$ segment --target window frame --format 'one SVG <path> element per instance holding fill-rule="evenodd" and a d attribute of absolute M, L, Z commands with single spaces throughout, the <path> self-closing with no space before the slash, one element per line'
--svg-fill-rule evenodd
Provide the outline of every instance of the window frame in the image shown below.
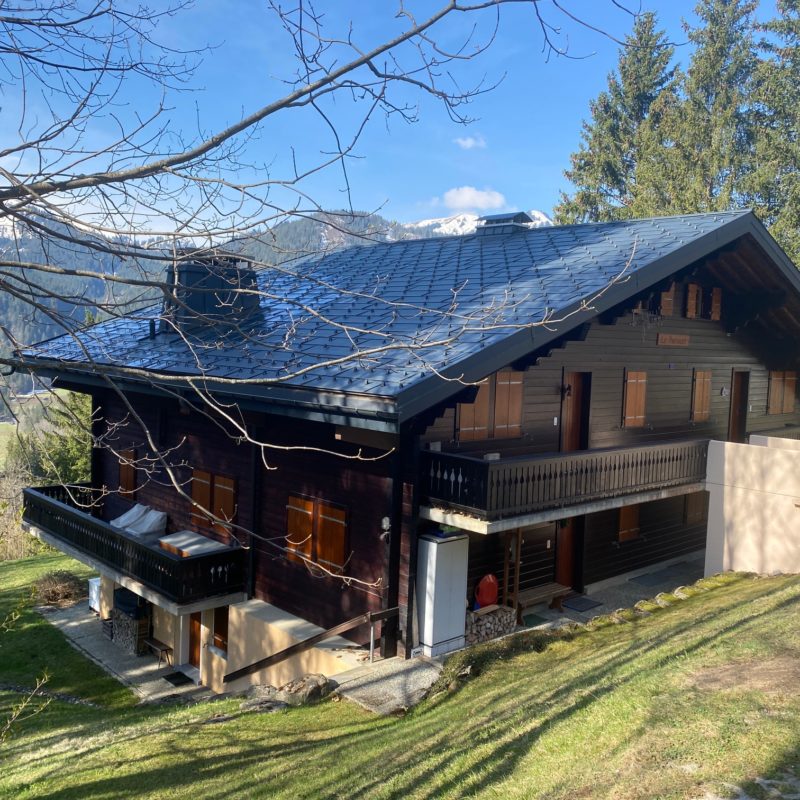
<path fill-rule="evenodd" d="M 631 429 L 646 427 L 647 392 L 648 374 L 646 370 L 633 370 L 625 368 L 624 374 L 622 414 L 622 428 Z M 635 391 L 631 390 L 633 385 L 637 386 Z"/>
<path fill-rule="evenodd" d="M 713 380 L 713 371 L 709 369 L 702 369 L 694 368 L 692 380 L 692 395 L 690 417 L 690 422 L 708 422 L 711 418 L 711 399 Z"/>
<path fill-rule="evenodd" d="M 297 493 L 291 493 L 287 496 L 286 511 L 286 558 L 296 563 L 316 565 L 326 571 L 338 574 L 342 572 L 349 558 L 349 513 L 346 506 L 318 497 L 314 497 Z M 293 512 L 308 515 L 310 518 L 308 531 L 294 529 L 292 523 Z M 332 543 L 328 533 L 322 542 L 323 531 L 335 530 L 336 526 L 341 526 L 340 539 Z M 295 516 L 295 520 L 303 518 Z"/>
<path fill-rule="evenodd" d="M 519 438 L 523 435 L 524 399 L 524 371 L 504 368 L 486 377 L 477 384 L 478 392 L 473 403 L 457 403 L 455 419 L 455 439 L 461 442 Z"/>
<path fill-rule="evenodd" d="M 767 415 L 778 415 L 795 413 L 796 408 L 797 378 L 797 372 L 792 370 L 768 371 L 768 388 Z"/>
<path fill-rule="evenodd" d="M 230 536 L 238 514 L 238 487 L 236 479 L 220 473 L 216 473 L 200 468 L 193 468 L 191 479 L 191 496 L 193 501 L 199 505 L 200 509 L 192 504 L 190 516 L 192 524 L 203 530 L 211 530 L 219 534 Z M 230 494 L 232 501 L 223 506 L 217 498 Z M 200 492 L 196 488 L 204 484 L 208 487 L 207 492 Z M 226 523 L 218 522 L 211 517 L 228 520 Z"/>
<path fill-rule="evenodd" d="M 120 496 L 130 500 L 134 500 L 138 488 L 137 471 L 135 466 L 136 460 L 136 448 L 127 448 L 119 452 L 119 492 Z"/>

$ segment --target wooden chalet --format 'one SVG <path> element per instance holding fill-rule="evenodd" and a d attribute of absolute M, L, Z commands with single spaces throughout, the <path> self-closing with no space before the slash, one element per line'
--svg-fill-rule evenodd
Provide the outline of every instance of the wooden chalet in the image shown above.
<path fill-rule="evenodd" d="M 347 665 L 347 641 L 339 638 L 252 673 L 249 665 L 347 620 L 361 618 L 344 636 L 363 644 L 379 618 L 382 651 L 408 657 L 420 643 L 435 653 L 460 645 L 458 626 L 481 578 L 491 572 L 499 581 L 500 601 L 512 606 L 563 591 L 581 591 L 608 579 L 703 550 L 707 521 L 706 460 L 709 439 L 744 442 L 751 433 L 793 436 L 800 426 L 796 395 L 800 325 L 800 275 L 751 211 L 531 229 L 521 214 L 490 219 L 472 235 L 354 247 L 277 269 L 249 270 L 232 259 L 180 262 L 171 273 L 176 289 L 167 303 L 42 343 L 25 354 L 38 373 L 93 397 L 95 442 L 91 486 L 26 489 L 24 521 L 55 546 L 93 565 L 102 574 L 101 616 L 111 617 L 121 587 L 131 592 L 149 623 L 145 634 L 216 690 L 250 681 L 277 683 L 302 671 L 335 672 Z M 137 502 L 167 514 L 166 530 L 147 540 L 110 524 Z M 446 590 L 420 592 L 415 584 L 436 569 L 445 576 Z M 429 634 L 428 620 L 450 615 L 445 634 Z M 230 419 L 211 411 L 196 389 L 220 405 Z M 435 549 L 440 542 L 461 542 L 456 550 Z"/>

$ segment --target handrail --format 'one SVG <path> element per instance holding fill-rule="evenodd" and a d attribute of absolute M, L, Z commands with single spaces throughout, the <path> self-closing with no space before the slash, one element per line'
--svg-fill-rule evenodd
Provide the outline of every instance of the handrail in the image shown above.
<path fill-rule="evenodd" d="M 227 683 L 274 665 L 298 653 L 304 652 L 320 642 L 364 624 L 371 624 L 391 618 L 399 614 L 399 607 L 395 607 L 375 612 L 367 612 L 295 644 L 250 665 L 239 669 L 227 674 L 223 677 L 223 683 Z"/>

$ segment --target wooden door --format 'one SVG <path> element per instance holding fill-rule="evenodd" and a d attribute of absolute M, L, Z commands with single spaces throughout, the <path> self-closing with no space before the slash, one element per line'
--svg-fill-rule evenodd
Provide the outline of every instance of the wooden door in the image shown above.
<path fill-rule="evenodd" d="M 572 587 L 574 583 L 575 567 L 575 546 L 576 540 L 574 519 L 568 519 L 557 523 L 555 581 L 565 586 Z"/>
<path fill-rule="evenodd" d="M 195 612 L 190 615 L 189 640 L 189 663 L 194 667 L 199 668 L 200 664 L 201 636 L 201 612 Z"/>
<path fill-rule="evenodd" d="M 588 427 L 591 374 L 580 372 L 564 372 L 562 383 L 562 415 L 561 438 L 561 452 L 569 452 L 588 448 Z"/>
<path fill-rule="evenodd" d="M 733 370 L 732 376 L 730 398 L 729 426 L 728 441 L 741 443 L 745 442 L 747 420 L 749 380 L 749 372 Z"/>

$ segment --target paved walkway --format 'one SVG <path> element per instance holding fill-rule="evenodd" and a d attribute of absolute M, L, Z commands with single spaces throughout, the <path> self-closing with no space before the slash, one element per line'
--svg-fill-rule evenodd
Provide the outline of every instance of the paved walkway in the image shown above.
<path fill-rule="evenodd" d="M 137 656 L 126 653 L 102 634 L 100 621 L 88 606 L 88 601 L 84 600 L 70 607 L 57 609 L 42 606 L 38 609 L 44 618 L 64 633 L 71 645 L 122 683 L 132 689 L 142 703 L 160 702 L 172 699 L 194 700 L 214 696 L 208 689 L 191 684 L 174 686 L 162 677 L 175 671 L 172 666 L 158 666 L 158 658 L 149 654 Z"/>
<path fill-rule="evenodd" d="M 41 608 L 41 614 L 65 634 L 72 645 L 134 691 L 144 703 L 176 699 L 193 700 L 215 697 L 208 689 L 191 685 L 174 687 L 162 677 L 174 671 L 172 667 L 158 666 L 156 658 L 149 655 L 135 656 L 127 654 L 103 636 L 99 620 L 84 601 L 68 608 L 55 610 Z M 394 658 L 363 665 L 332 677 L 339 685 L 338 694 L 373 712 L 384 715 L 404 712 L 421 701 L 441 674 L 443 659 L 418 658 L 411 660 Z M 586 623 L 593 617 L 633 606 L 639 600 L 651 598 L 660 592 L 669 592 L 679 586 L 690 584 L 703 576 L 703 559 L 699 558 L 664 567 L 658 565 L 649 572 L 631 579 L 625 579 L 587 595 L 601 604 L 582 613 L 566 608 L 561 612 L 541 606 L 532 608 L 526 615 L 531 627 L 552 627 L 567 621 Z"/>

